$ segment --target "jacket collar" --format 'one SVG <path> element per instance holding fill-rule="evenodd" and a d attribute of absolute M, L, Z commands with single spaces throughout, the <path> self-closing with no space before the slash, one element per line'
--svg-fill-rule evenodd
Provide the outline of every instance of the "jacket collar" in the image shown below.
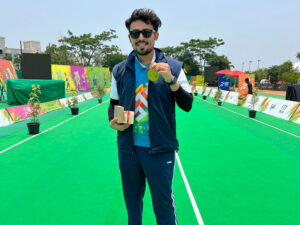
<path fill-rule="evenodd" d="M 134 66 L 135 54 L 136 56 L 134 49 L 129 55 L 126 62 L 126 66 L 132 70 L 133 72 L 134 70 Z M 163 52 L 159 49 L 158 48 L 154 48 L 156 57 L 155 60 L 155 62 L 167 62 Z"/>

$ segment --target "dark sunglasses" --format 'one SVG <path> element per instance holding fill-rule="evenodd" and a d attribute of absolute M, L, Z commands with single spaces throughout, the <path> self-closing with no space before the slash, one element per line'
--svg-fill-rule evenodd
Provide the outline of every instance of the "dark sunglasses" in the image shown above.
<path fill-rule="evenodd" d="M 155 30 L 147 29 L 142 29 L 144 30 L 139 31 L 141 30 L 133 30 L 129 32 L 129 33 L 131 37 L 131 38 L 136 39 L 140 36 L 141 32 L 144 38 L 148 38 L 151 37 L 152 33 L 155 33 Z"/>

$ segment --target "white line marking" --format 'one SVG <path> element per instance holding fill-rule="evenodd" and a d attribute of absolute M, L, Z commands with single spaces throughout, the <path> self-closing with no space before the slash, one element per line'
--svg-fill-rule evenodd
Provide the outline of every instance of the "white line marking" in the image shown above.
<path fill-rule="evenodd" d="M 36 137 L 53 129 L 75 118 L 76 118 L 81 115 L 85 113 L 94 108 L 104 104 L 105 103 L 109 101 L 108 99 L 107 101 L 105 101 L 101 104 L 99 104 L 93 107 L 88 109 L 83 112 L 78 114 L 78 116 L 74 116 L 54 126 L 38 134 L 32 136 L 12 146 L 1 151 L 0 154 L 1 154 L 19 145 Z"/>
<path fill-rule="evenodd" d="M 268 124 L 252 118 L 250 118 L 246 116 L 241 114 L 228 109 L 222 106 L 219 106 L 219 107 L 231 112 L 239 115 L 246 118 L 260 123 L 275 129 L 290 135 L 296 137 L 296 138 L 300 138 L 300 136 L 298 136 L 294 134 L 281 129 Z M 207 101 L 204 101 L 210 104 L 214 105 L 214 104 Z M 197 97 L 197 98 L 201 100 L 201 98 Z"/>
<path fill-rule="evenodd" d="M 194 210 L 197 220 L 199 225 L 204 225 L 203 221 L 198 208 L 192 192 L 189 184 L 184 172 L 178 155 L 176 151 L 176 158 L 181 174 L 182 177 L 186 187 L 188 194 Z"/>

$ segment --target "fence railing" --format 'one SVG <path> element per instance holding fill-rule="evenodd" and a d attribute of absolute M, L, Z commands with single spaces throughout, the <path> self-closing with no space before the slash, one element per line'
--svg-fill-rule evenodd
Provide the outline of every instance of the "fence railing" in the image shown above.
<path fill-rule="evenodd" d="M 261 90 L 271 90 L 286 91 L 289 84 L 263 84 L 255 83 L 255 87 L 256 87 Z"/>

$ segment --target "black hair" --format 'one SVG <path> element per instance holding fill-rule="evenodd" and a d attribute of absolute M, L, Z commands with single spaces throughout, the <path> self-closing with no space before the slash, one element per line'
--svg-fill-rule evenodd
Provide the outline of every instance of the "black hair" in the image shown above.
<path fill-rule="evenodd" d="M 245 82 L 248 83 L 249 81 L 249 79 L 247 78 L 245 78 Z"/>
<path fill-rule="evenodd" d="M 128 18 L 125 22 L 125 24 L 128 30 L 130 30 L 130 27 L 131 23 L 137 20 L 140 20 L 147 24 L 151 24 L 156 32 L 157 32 L 159 27 L 161 27 L 162 24 L 160 19 L 155 13 L 152 9 L 140 8 L 142 9 L 135 9 L 132 14 L 130 18 Z"/>

